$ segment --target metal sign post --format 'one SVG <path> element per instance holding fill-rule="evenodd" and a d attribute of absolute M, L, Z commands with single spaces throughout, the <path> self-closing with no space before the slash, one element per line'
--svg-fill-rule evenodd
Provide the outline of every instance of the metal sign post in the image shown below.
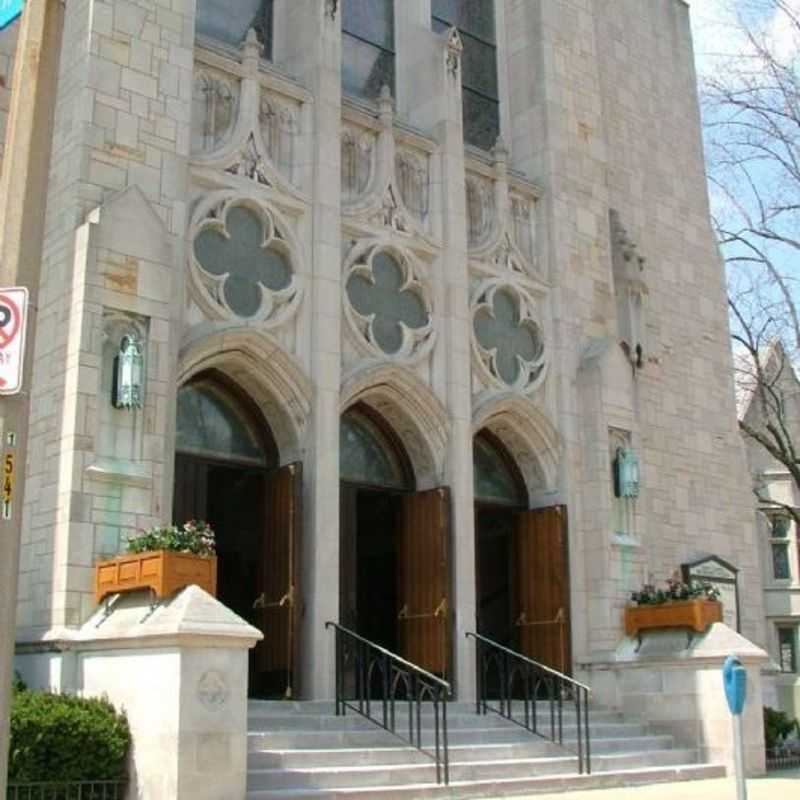
<path fill-rule="evenodd" d="M 723 667 L 723 678 L 726 697 L 734 721 L 734 755 L 737 786 L 737 800 L 747 800 L 747 790 L 746 786 L 742 726 L 742 714 L 746 700 L 747 680 L 746 670 L 736 656 L 732 655 L 725 660 Z"/>

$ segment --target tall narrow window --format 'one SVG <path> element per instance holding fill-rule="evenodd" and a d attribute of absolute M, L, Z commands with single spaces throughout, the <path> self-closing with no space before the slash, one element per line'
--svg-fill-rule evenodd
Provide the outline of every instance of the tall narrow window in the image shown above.
<path fill-rule="evenodd" d="M 345 93 L 370 100 L 378 97 L 383 86 L 387 85 L 394 96 L 394 25 L 393 0 L 344 0 L 342 7 L 342 86 Z"/>
<path fill-rule="evenodd" d="M 499 97 L 494 8 L 494 0 L 432 0 L 432 27 L 435 32 L 441 32 L 452 27 L 457 27 L 463 43 L 462 68 L 462 85 L 464 136 L 467 143 L 486 150 L 493 148 L 499 135 Z"/>
<path fill-rule="evenodd" d="M 780 665 L 783 672 L 794 673 L 798 671 L 797 648 L 797 627 L 778 627 L 779 656 Z"/>
<path fill-rule="evenodd" d="M 773 571 L 773 577 L 777 580 L 791 580 L 791 572 L 789 554 L 789 544 L 790 520 L 786 515 L 776 514 L 769 517 Z"/>
<path fill-rule="evenodd" d="M 198 34 L 224 43 L 239 46 L 245 38 L 250 28 L 254 29 L 264 48 L 264 58 L 272 59 L 273 23 L 273 0 L 236 0 L 235 4 L 227 0 L 197 0 L 196 29 Z"/>

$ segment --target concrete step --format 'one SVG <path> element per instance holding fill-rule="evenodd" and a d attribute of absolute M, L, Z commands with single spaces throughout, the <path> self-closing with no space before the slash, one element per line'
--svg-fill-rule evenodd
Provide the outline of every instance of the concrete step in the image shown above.
<path fill-rule="evenodd" d="M 725 766 L 717 765 L 677 764 L 669 766 L 646 767 L 635 769 L 617 769 L 606 772 L 594 772 L 590 775 L 567 774 L 517 778 L 507 778 L 500 774 L 488 780 L 472 781 L 453 781 L 448 787 L 434 783 L 332 788 L 309 787 L 266 789 L 248 788 L 247 800 L 423 800 L 429 798 L 448 798 L 452 800 L 534 794 L 549 792 L 564 792 L 600 788 L 625 787 L 658 783 L 708 779 L 725 776 Z"/>
<path fill-rule="evenodd" d="M 267 730 L 250 730 L 248 736 L 249 750 L 322 749 L 332 747 L 368 747 L 397 746 L 397 737 L 365 720 L 360 723 L 341 727 L 319 727 L 315 729 Z M 493 724 L 489 727 L 481 727 L 485 718 L 480 718 L 475 727 L 460 729 L 448 729 L 448 740 L 451 746 L 527 742 L 534 736 L 521 727 L 497 718 L 501 724 Z M 612 723 L 591 725 L 590 736 L 592 741 L 604 739 L 638 739 L 647 735 L 647 728 L 639 723 Z M 577 740 L 577 727 L 564 725 L 564 740 Z M 433 744 L 433 732 L 426 729 L 423 733 L 423 744 Z"/>
<path fill-rule="evenodd" d="M 298 729 L 334 729 L 339 725 L 343 728 L 358 727 L 363 724 L 364 717 L 356 711 L 350 711 L 346 714 L 338 717 L 331 713 L 321 713 L 317 715 L 284 713 L 280 715 L 274 712 L 263 714 L 251 710 L 248 716 L 248 727 L 252 729 L 275 730 Z M 473 711 L 455 713 L 448 709 L 447 718 L 448 728 L 454 729 L 458 728 L 502 726 L 509 721 L 497 713 L 489 712 L 484 715 L 478 715 Z M 590 725 L 624 722 L 624 716 L 616 712 L 603 711 L 590 714 Z M 539 709 L 535 717 L 538 725 L 542 727 L 548 726 L 552 723 L 557 725 L 558 717 Z M 404 704 L 395 708 L 395 720 L 397 725 L 408 725 L 408 713 L 407 708 Z M 433 728 L 436 718 L 433 713 L 422 713 L 419 720 L 422 727 Z M 565 709 L 562 715 L 562 725 L 567 726 L 577 726 L 577 716 Z M 378 719 L 383 719 L 383 711 L 380 704 L 374 704 L 371 709 L 371 715 Z M 514 714 L 514 719 L 520 722 L 525 721 L 524 713 Z M 416 725 L 416 715 L 412 713 L 412 722 Z M 529 717 L 531 721 L 535 718 L 532 713 Z M 387 717 L 392 712 L 387 710 Z"/>
<path fill-rule="evenodd" d="M 248 765 L 250 769 L 293 769 L 311 765 L 318 767 L 342 767 L 352 765 L 389 765 L 401 763 L 429 763 L 429 757 L 413 748 L 402 745 L 394 738 L 396 746 L 374 747 L 334 747 L 311 749 L 268 749 L 249 752 Z M 519 743 L 460 745 L 450 746 L 450 757 L 453 762 L 482 761 L 499 761 L 549 756 L 563 754 L 563 749 L 554 744 L 530 735 Z M 634 740 L 623 738 L 596 739 L 591 742 L 592 755 L 614 754 L 632 751 L 668 750 L 673 744 L 672 736 L 642 736 Z M 573 751 L 577 750 L 577 740 L 565 741 L 565 747 Z"/>
<path fill-rule="evenodd" d="M 311 766 L 296 768 L 251 769 L 248 773 L 248 790 L 266 790 L 310 788 L 338 789 L 352 787 L 412 785 L 435 783 L 436 769 L 433 761 L 426 763 L 406 763 L 359 766 L 351 765 L 339 767 Z M 501 775 L 504 780 L 522 779 L 531 776 L 570 774 L 577 772 L 577 758 L 569 756 L 551 756 L 542 758 L 510 759 L 499 761 L 471 761 L 462 762 L 451 759 L 450 766 L 451 781 L 459 783 L 487 782 Z M 616 771 L 690 764 L 696 762 L 696 754 L 693 750 L 669 749 L 593 756 L 592 769 L 596 772 Z"/>

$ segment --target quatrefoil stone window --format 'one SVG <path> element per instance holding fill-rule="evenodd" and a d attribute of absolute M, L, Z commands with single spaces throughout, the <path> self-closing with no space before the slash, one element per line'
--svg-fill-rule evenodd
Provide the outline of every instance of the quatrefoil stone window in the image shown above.
<path fill-rule="evenodd" d="M 426 299 L 427 294 L 414 275 L 408 260 L 383 250 L 374 250 L 351 265 L 346 281 L 347 309 L 349 319 L 358 333 L 375 354 L 397 357 L 408 357 L 418 354 L 432 339 L 431 310 Z"/>
<path fill-rule="evenodd" d="M 194 256 L 200 272 L 201 281 L 217 303 L 224 309 L 239 317 L 265 319 L 271 316 L 275 309 L 291 301 L 295 295 L 294 278 L 288 248 L 271 215 L 265 210 L 242 204 L 230 203 L 221 208 L 213 210 L 201 225 L 194 241 Z"/>
<path fill-rule="evenodd" d="M 473 319 L 475 338 L 480 361 L 493 377 L 507 386 L 517 390 L 530 391 L 538 385 L 544 374 L 546 362 L 544 341 L 541 328 L 533 317 L 532 304 L 527 297 L 510 286 L 492 285 L 481 293 L 474 304 Z"/>

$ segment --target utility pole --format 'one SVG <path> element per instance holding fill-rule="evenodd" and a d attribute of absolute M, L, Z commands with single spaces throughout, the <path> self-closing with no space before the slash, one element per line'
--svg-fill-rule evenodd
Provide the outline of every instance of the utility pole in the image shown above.
<path fill-rule="evenodd" d="M 26 286 L 29 297 L 21 391 L 16 395 L 0 397 L 0 450 L 3 464 L 13 464 L 13 475 L 5 496 L 8 501 L 0 518 L 0 799 L 6 796 L 9 741 L 9 724 L 18 573 L 32 375 L 47 190 L 63 18 L 63 0 L 27 0 L 21 18 L 14 62 L 11 103 L 0 187 L 0 287 Z"/>

